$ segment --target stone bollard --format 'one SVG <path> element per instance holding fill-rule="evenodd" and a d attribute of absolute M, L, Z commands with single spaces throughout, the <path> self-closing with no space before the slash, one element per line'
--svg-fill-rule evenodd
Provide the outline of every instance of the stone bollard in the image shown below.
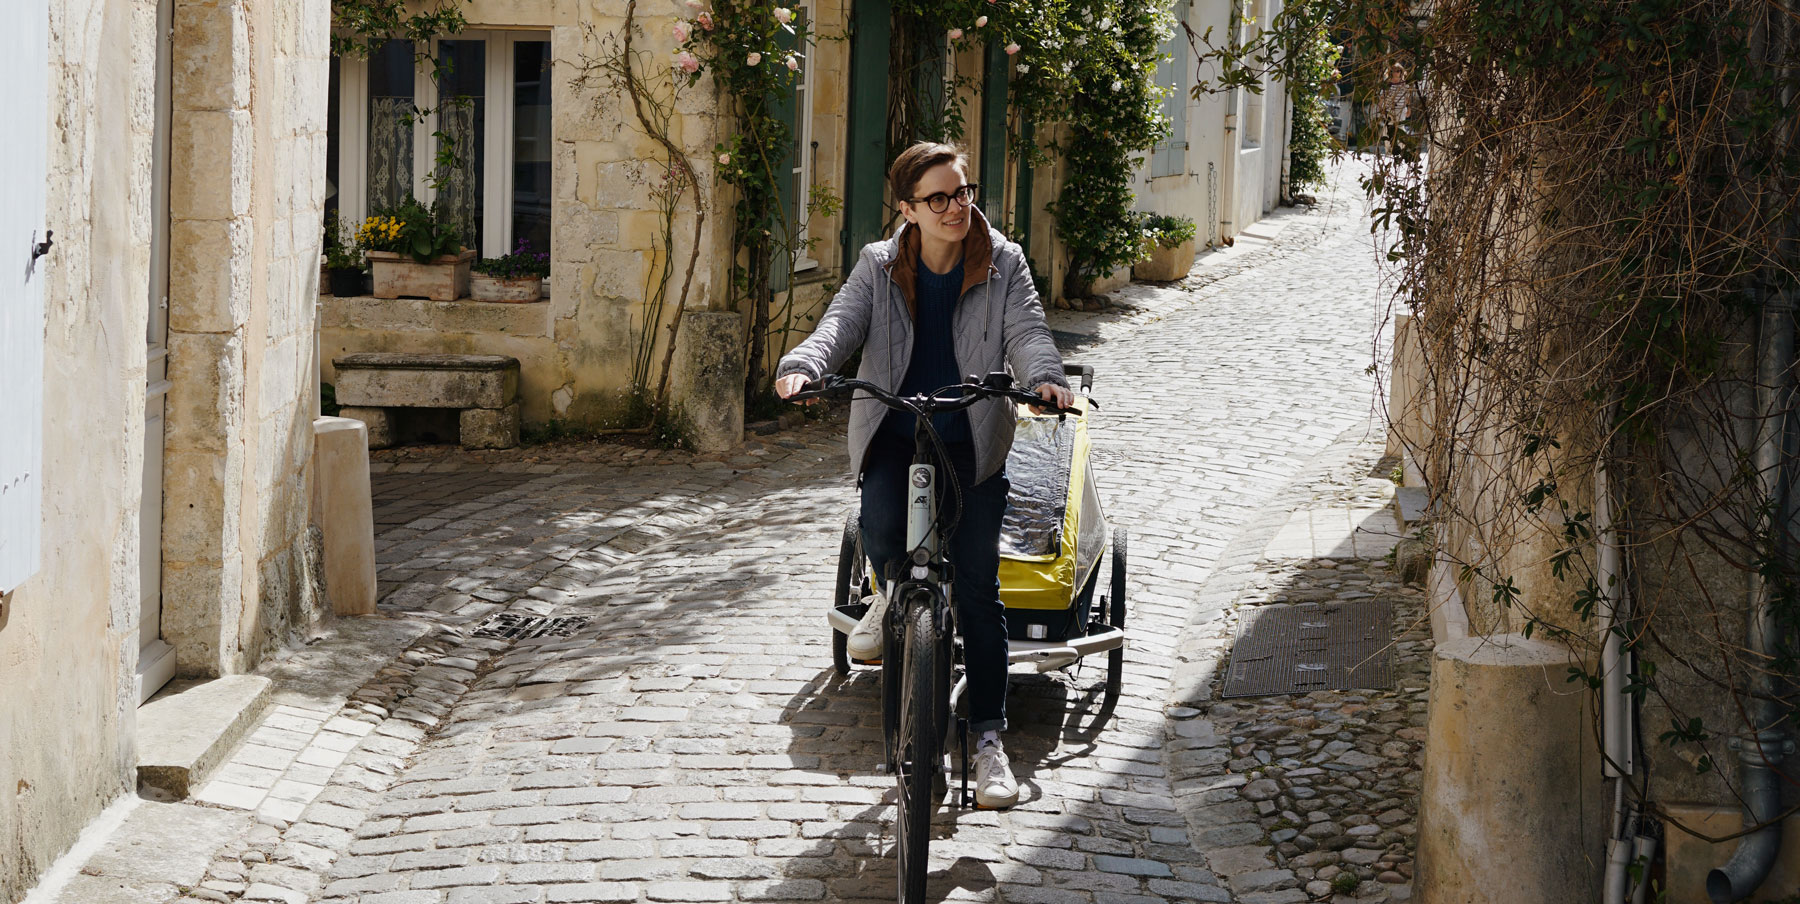
<path fill-rule="evenodd" d="M 361 420 L 339 417 L 320 417 L 313 421 L 315 439 L 312 517 L 323 533 L 323 565 L 327 592 L 336 615 L 372 615 L 376 609 L 376 567 L 373 543 L 372 504 L 366 426 Z"/>
<path fill-rule="evenodd" d="M 1585 686 L 1565 681 L 1570 655 L 1564 647 L 1512 634 L 1453 638 L 1436 646 L 1431 680 L 1414 892 L 1424 904 L 1465 904 L 1513 902 L 1592 901 L 1600 894 L 1605 828 L 1600 770 Z"/>
<path fill-rule="evenodd" d="M 725 452 L 742 444 L 744 428 L 744 404 L 745 356 L 742 315 L 732 312 L 688 312 L 683 318 L 671 375 L 671 399 L 676 416 L 683 421 L 697 452 Z"/>

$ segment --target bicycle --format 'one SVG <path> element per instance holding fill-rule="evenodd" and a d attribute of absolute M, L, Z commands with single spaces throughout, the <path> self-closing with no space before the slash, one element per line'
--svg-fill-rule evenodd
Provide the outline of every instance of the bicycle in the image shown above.
<path fill-rule="evenodd" d="M 931 426 L 931 415 L 963 410 L 986 398 L 1004 398 L 1063 416 L 1082 409 L 1064 409 L 1014 385 L 1011 375 L 993 372 L 984 379 L 944 387 L 929 395 L 902 397 L 866 381 L 830 375 L 789 397 L 791 402 L 860 391 L 890 408 L 915 415 L 914 458 L 908 472 L 906 555 L 885 578 L 885 595 L 895 603 L 887 608 L 881 669 L 885 768 L 894 774 L 897 787 L 897 845 L 899 902 L 907 904 L 924 901 L 934 792 L 943 778 L 942 760 L 951 715 L 967 681 L 950 682 L 959 642 L 950 591 L 955 575 L 939 549 L 944 525 L 939 524 L 937 461 L 946 461 L 942 445 Z M 840 673 L 849 671 L 845 637 L 854 627 L 855 619 L 842 614 L 844 596 L 867 579 L 856 570 L 862 559 L 859 543 L 847 556 L 840 556 L 833 647 L 834 661 Z M 961 804 L 969 803 L 967 722 L 959 720 L 962 752 Z M 1123 650 L 1123 631 L 1113 631 L 1117 641 L 1112 646 L 1092 645 L 1094 650 Z M 854 513 L 845 524 L 845 544 L 858 534 Z M 1060 660 L 1027 652 L 1027 660 L 1045 664 Z M 947 486 L 960 499 L 960 488 L 952 471 Z M 835 624 L 837 618 L 850 618 L 848 626 Z M 959 394 L 953 397 L 939 397 L 948 390 Z"/>

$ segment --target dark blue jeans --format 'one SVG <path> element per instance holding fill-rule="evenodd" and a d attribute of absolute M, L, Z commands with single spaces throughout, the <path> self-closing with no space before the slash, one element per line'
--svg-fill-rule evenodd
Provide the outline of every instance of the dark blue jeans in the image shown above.
<path fill-rule="evenodd" d="M 1003 606 L 998 597 L 998 539 L 1010 485 L 1003 471 L 978 485 L 973 483 L 974 456 L 971 444 L 947 444 L 947 450 L 962 490 L 963 512 L 944 554 L 954 567 L 953 597 L 964 650 L 971 731 L 1005 731 L 1005 700 L 1008 684 L 1008 635 Z M 912 445 L 889 442 L 878 435 L 870 449 L 862 480 L 860 525 L 865 551 L 877 576 L 885 580 L 890 565 L 905 556 L 906 480 L 913 453 Z M 939 465 L 940 512 L 948 519 L 956 517 L 956 500 Z"/>

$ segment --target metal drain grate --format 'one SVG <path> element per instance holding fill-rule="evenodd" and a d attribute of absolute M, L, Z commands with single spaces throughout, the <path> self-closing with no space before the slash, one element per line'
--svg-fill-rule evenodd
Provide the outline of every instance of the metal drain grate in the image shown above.
<path fill-rule="evenodd" d="M 1222 695 L 1227 698 L 1303 693 L 1320 690 L 1379 689 L 1393 686 L 1392 653 L 1393 640 L 1391 607 L 1385 602 L 1373 599 L 1331 604 L 1265 605 L 1244 610 L 1230 657 L 1230 666 Z"/>
<path fill-rule="evenodd" d="M 590 618 L 580 616 L 558 617 L 502 612 L 490 616 L 473 631 L 474 636 L 491 637 L 518 640 L 549 636 L 556 637 L 568 637 L 587 624 Z"/>

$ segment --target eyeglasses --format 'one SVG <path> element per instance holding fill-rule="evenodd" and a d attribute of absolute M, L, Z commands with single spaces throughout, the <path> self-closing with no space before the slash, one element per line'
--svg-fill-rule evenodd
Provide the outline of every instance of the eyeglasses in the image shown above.
<path fill-rule="evenodd" d="M 964 184 L 950 194 L 936 193 L 926 197 L 909 199 L 909 203 L 923 203 L 934 213 L 943 213 L 948 209 L 952 198 L 956 201 L 958 205 L 965 208 L 972 205 L 978 193 L 979 184 Z"/>

